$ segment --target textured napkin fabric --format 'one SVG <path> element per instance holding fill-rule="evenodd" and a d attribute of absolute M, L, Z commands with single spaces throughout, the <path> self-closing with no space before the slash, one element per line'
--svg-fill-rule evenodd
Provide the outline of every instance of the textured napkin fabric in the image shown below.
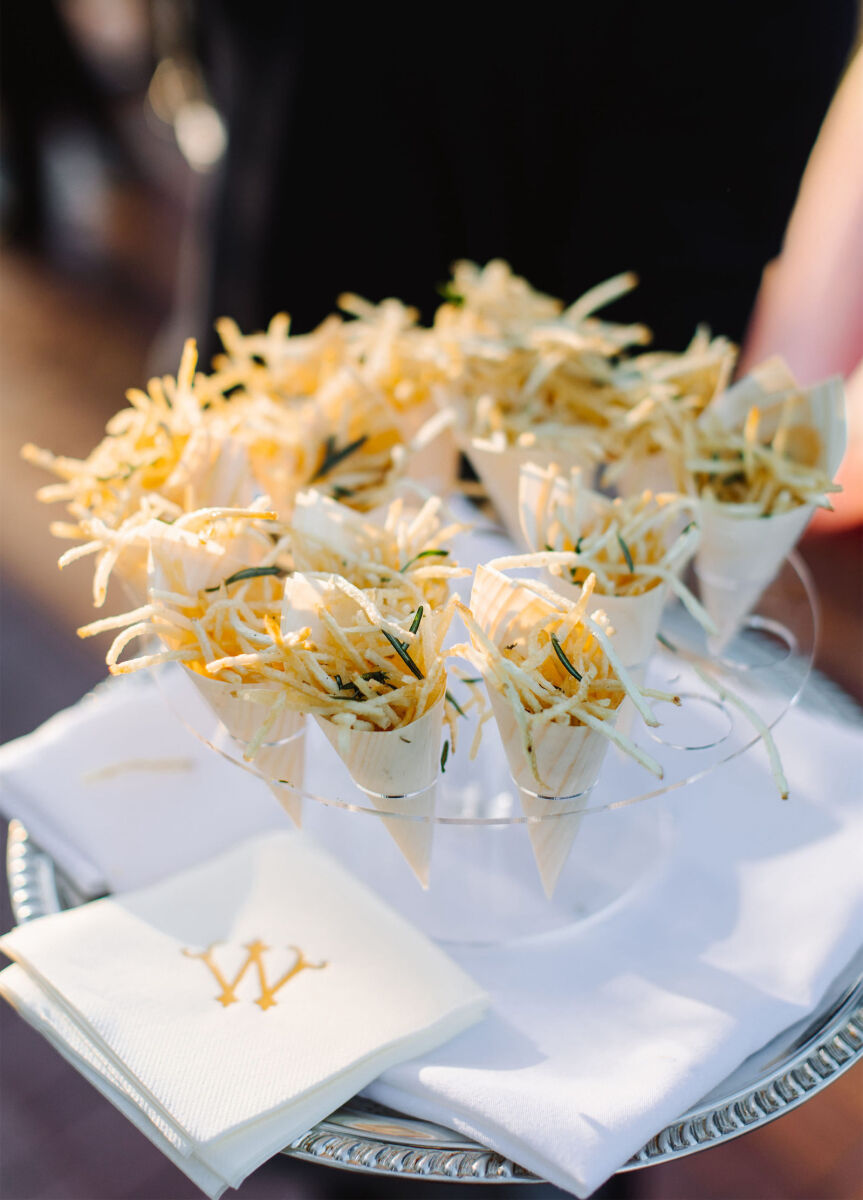
<path fill-rule="evenodd" d="M 21 820 L 30 834 L 85 896 L 138 888 L 225 850 L 243 838 L 270 829 L 284 829 L 289 821 L 266 785 L 246 771 L 232 767 L 184 727 L 164 699 L 163 688 L 149 675 L 112 678 L 72 707 L 55 715 L 35 732 L 0 748 L 0 812 Z"/>
<path fill-rule="evenodd" d="M 482 1025 L 430 1055 L 389 1070 L 367 1094 L 408 1114 L 446 1124 L 490 1146 L 569 1191 L 586 1197 L 662 1128 L 695 1104 L 752 1053 L 811 1010 L 863 941 L 863 732 L 793 709 L 774 731 L 792 788 L 789 802 L 779 800 L 762 752 L 750 753 L 672 797 L 675 842 L 653 881 L 617 907 L 559 935 L 509 950 L 453 951 L 492 996 L 492 1016 Z"/>
<path fill-rule="evenodd" d="M 256 1167 L 397 1062 L 431 1050 L 480 1019 L 487 1000 L 462 970 L 307 838 L 294 832 L 256 837 L 216 859 L 138 892 L 103 900 L 18 927 L 0 941 L 0 948 L 18 963 L 0 977 L 0 991 L 71 1060 L 212 1196 L 240 1183 Z"/>

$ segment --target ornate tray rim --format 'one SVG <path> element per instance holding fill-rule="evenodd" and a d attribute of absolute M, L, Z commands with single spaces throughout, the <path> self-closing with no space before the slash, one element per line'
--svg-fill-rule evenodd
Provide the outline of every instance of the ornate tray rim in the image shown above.
<path fill-rule="evenodd" d="M 723 1093 L 724 1084 L 649 1141 L 620 1171 L 631 1171 L 703 1150 L 762 1126 L 805 1102 L 863 1057 L 863 951 L 830 989 L 817 1012 L 773 1041 L 772 1046 L 798 1031 L 783 1054 L 780 1049 L 757 1081 Z M 357 1172 L 444 1181 L 487 1183 L 539 1183 L 544 1181 L 512 1161 L 446 1128 L 407 1117 L 361 1099 L 350 1102 L 285 1148 L 284 1154 Z M 17 924 L 82 903 L 85 899 L 56 868 L 52 859 L 33 842 L 21 821 L 10 821 L 7 848 L 7 873 L 13 913 Z M 745 1072 L 747 1064 L 764 1054 L 764 1049 L 728 1077 L 728 1084 Z"/>

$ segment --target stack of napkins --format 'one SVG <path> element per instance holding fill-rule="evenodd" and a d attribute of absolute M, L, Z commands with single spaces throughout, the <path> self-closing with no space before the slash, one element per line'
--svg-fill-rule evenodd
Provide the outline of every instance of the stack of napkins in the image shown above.
<path fill-rule="evenodd" d="M 487 1006 L 484 994 L 463 971 L 302 834 L 285 832 L 260 836 L 219 857 L 138 892 L 103 900 L 18 927 L 0 941 L 0 948 L 16 962 L 0 975 L 0 992 L 204 1191 L 217 1197 L 393 1065 L 436 1048 L 478 1020 Z"/>

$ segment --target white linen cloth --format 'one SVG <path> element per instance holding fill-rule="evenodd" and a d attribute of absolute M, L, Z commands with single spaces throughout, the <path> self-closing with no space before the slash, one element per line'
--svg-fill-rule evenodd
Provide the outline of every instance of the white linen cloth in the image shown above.
<path fill-rule="evenodd" d="M 75 705 L 55 715 L 33 733 L 0 747 L 0 809 L 7 818 L 18 817 L 32 836 L 83 894 L 89 896 L 138 888 L 215 854 L 256 833 L 285 827 L 290 822 L 265 784 L 244 770 L 232 768 L 184 726 L 165 702 L 160 687 L 150 675 L 111 678 Z"/>
<path fill-rule="evenodd" d="M 448 950 L 492 996 L 492 1016 L 441 1049 L 386 1071 L 366 1093 L 403 1111 L 458 1129 L 577 1195 L 587 1196 L 658 1131 L 715 1087 L 754 1051 L 815 1007 L 826 988 L 863 942 L 863 730 L 793 708 L 774 731 L 791 787 L 791 800 L 780 802 L 761 746 L 666 800 L 674 816 L 675 844 L 643 890 L 570 931 L 511 949 Z M 0 784 L 10 777 L 16 793 L 2 798 L 3 809 L 30 827 L 33 801 L 84 854 L 93 853 L 75 811 L 79 792 L 57 791 L 41 732 L 0 751 Z M 124 781 L 111 792 L 116 832 L 100 831 L 100 861 L 111 860 L 121 875 L 133 855 L 138 876 L 160 876 L 159 838 L 142 836 L 141 854 L 118 830 L 129 800 L 130 819 L 141 820 Z M 155 687 L 142 686 L 123 717 L 141 731 L 135 738 L 136 758 L 165 756 L 162 743 L 147 732 L 177 718 L 153 715 L 164 703 Z M 511 542 L 488 529 L 464 537 L 455 557 L 467 563 L 511 552 Z M 63 752 L 66 776 L 75 774 L 79 746 L 101 742 L 98 721 L 86 735 L 79 725 L 50 740 L 51 756 Z M 244 773 L 200 747 L 227 790 L 239 788 Z M 197 806 L 201 799 L 181 784 L 176 793 Z M 249 778 L 261 804 L 270 800 L 264 787 Z M 107 693 L 109 706 L 120 701 L 120 690 Z M 459 517 L 475 516 L 468 505 L 460 505 Z M 418 887 L 405 870 L 404 887 Z"/>
<path fill-rule="evenodd" d="M 0 976 L 0 990 L 93 1082 L 212 1197 L 241 1182 L 255 1168 L 398 1061 L 428 1052 L 479 1019 L 487 1004 L 483 992 L 451 960 L 303 834 L 283 832 L 259 836 L 214 859 L 147 888 L 24 924 L 0 940 L 0 948 L 19 964 Z M 209 963 L 198 956 L 211 948 Z"/>

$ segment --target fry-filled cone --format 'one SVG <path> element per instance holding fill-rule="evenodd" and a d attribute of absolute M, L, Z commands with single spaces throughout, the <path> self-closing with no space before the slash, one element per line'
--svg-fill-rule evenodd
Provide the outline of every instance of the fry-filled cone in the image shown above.
<path fill-rule="evenodd" d="M 192 432 L 173 471 L 160 490 L 167 499 L 172 500 L 187 511 L 215 506 L 226 507 L 246 507 L 252 502 L 258 489 L 253 478 L 247 449 L 240 440 L 225 431 L 199 424 Z"/>
<path fill-rule="evenodd" d="M 464 443 L 463 449 L 486 489 L 488 494 L 511 536 L 520 544 L 524 544 L 519 515 L 519 475 L 525 465 L 534 464 L 542 469 L 557 464 L 565 472 L 580 466 L 587 478 L 591 478 L 595 468 L 595 459 L 587 449 L 580 455 L 571 448 L 555 449 L 548 447 L 506 446 L 499 448 L 492 442 L 474 438 Z"/>
<path fill-rule="evenodd" d="M 303 571 L 310 567 L 304 556 L 304 541 L 323 548 L 349 561 L 364 557 L 368 540 L 367 530 L 373 529 L 375 523 L 370 516 L 351 509 L 319 491 L 311 489 L 297 493 L 291 524 L 297 536 L 294 558 L 298 570 Z"/>
<path fill-rule="evenodd" d="M 574 532 L 574 542 L 579 543 L 581 531 L 588 534 L 597 521 L 613 516 L 616 510 L 614 502 L 600 494 L 578 486 L 564 476 L 552 474 L 531 465 L 522 469 L 519 482 L 519 502 L 521 526 L 530 550 L 541 552 L 551 531 L 562 520 L 568 529 Z M 605 612 L 614 631 L 613 644 L 621 661 L 627 669 L 641 667 L 650 658 L 669 591 L 669 584 L 663 579 L 647 580 L 646 590 L 633 594 L 613 594 L 596 588 L 591 595 L 586 612 L 591 617 L 599 611 Z M 548 572 L 548 584 L 570 601 L 576 602 L 581 594 L 581 584 L 572 582 L 569 571 L 564 567 L 557 573 Z M 673 571 L 679 574 L 689 555 L 675 559 Z"/>
<path fill-rule="evenodd" d="M 709 641 L 710 649 L 717 654 L 727 645 L 779 571 L 785 559 L 800 538 L 814 511 L 814 505 L 799 506 L 787 512 L 766 517 L 733 511 L 748 507 L 704 502 L 702 509 L 702 545 L 697 555 L 696 568 L 702 602 L 717 627 L 718 635 Z"/>
<path fill-rule="evenodd" d="M 815 509 L 815 503 L 800 502 L 779 512 L 766 511 L 756 498 L 733 503 L 713 495 L 703 493 L 701 504 L 702 539 L 696 555 L 696 570 L 700 583 L 703 603 L 720 632 L 710 645 L 715 653 L 727 645 L 779 571 L 784 560 L 803 533 Z M 740 429 L 757 407 L 759 440 L 778 443 L 781 428 L 788 460 L 795 465 L 819 471 L 823 477 L 833 479 L 844 454 L 847 439 L 843 382 L 836 378 L 806 389 L 799 388 L 782 360 L 774 358 L 715 400 L 698 421 L 709 420 L 728 430 Z M 791 419 L 785 410 L 791 395 L 794 405 Z"/>
<path fill-rule="evenodd" d="M 158 534 L 150 543 L 150 587 L 194 596 L 203 589 L 216 586 L 240 566 L 248 564 L 247 551 L 251 548 L 242 534 L 224 544 L 213 541 L 203 541 L 195 534 L 159 524 Z M 184 666 L 186 675 L 227 731 L 245 749 L 252 742 L 267 719 L 277 695 L 273 690 L 262 690 L 259 700 L 255 695 L 255 689 L 213 678 L 202 671 Z M 287 781 L 298 789 L 302 786 L 304 766 L 304 719 L 301 713 L 284 710 L 275 717 L 254 757 L 254 766 L 268 779 Z M 298 825 L 301 819 L 299 798 L 282 788 L 277 797 Z M 170 636 L 162 634 L 163 640 L 171 646 Z"/>
<path fill-rule="evenodd" d="M 438 701 L 415 721 L 396 729 L 371 731 L 348 729 L 325 717 L 315 717 L 326 737 L 344 762 L 353 779 L 380 812 L 397 815 L 382 818 L 385 826 L 423 887 L 428 888 L 436 792 L 436 779 L 439 771 L 445 698 L 441 695 Z"/>
<path fill-rule="evenodd" d="M 523 812 L 528 819 L 528 831 L 545 893 L 551 898 L 582 820 L 580 795 L 594 785 L 608 747 L 607 739 L 586 727 L 550 723 L 537 733 L 534 744 L 538 773 L 542 781 L 537 780 L 521 744 L 516 719 L 510 703 L 486 680 L 492 707 L 506 752 L 511 772 L 518 787 Z"/>
<path fill-rule="evenodd" d="M 303 784 L 305 759 L 305 717 L 301 713 L 283 710 L 275 719 L 250 764 L 267 779 L 274 794 L 298 827 L 301 823 L 301 800 L 299 794 Z M 276 698 L 276 692 L 266 691 L 259 700 L 255 698 L 253 689 L 211 678 L 187 667 L 186 674 L 230 735 L 245 749 L 253 740 L 266 720 L 271 706 Z M 282 781 L 289 784 L 290 788 L 277 786 Z"/>
<path fill-rule="evenodd" d="M 529 820 L 528 829 L 538 868 L 547 896 L 551 896 L 581 823 L 580 797 L 594 785 L 609 744 L 607 739 L 594 729 L 569 723 L 547 722 L 531 736 L 535 765 L 530 761 L 513 699 L 501 691 L 499 681 L 484 670 L 484 677 L 512 776 L 518 786 L 523 810 Z M 472 613 L 490 640 L 500 647 L 516 640 L 545 616 L 559 616 L 549 602 L 529 590 L 514 585 L 500 573 L 478 566 L 471 598 Z"/>
<path fill-rule="evenodd" d="M 612 642 L 622 663 L 631 672 L 647 663 L 655 648 L 655 641 L 668 595 L 668 585 L 662 582 L 639 595 L 615 596 L 593 593 L 587 607 L 587 615 L 592 617 L 599 612 L 605 612 L 613 631 Z M 581 585 L 570 583 L 561 576 L 550 575 L 548 582 L 560 594 L 574 601 L 581 594 Z"/>
<path fill-rule="evenodd" d="M 382 820 L 424 888 L 428 886 L 436 792 L 441 750 L 445 682 L 442 676 L 439 690 L 421 716 L 390 729 L 353 728 L 328 715 L 315 713 L 315 718 L 357 785 L 381 813 L 395 814 Z M 284 636 L 308 627 L 313 639 L 323 636 L 322 609 L 343 628 L 356 620 L 356 602 L 339 589 L 333 578 L 296 573 L 287 580 L 281 627 Z"/>

